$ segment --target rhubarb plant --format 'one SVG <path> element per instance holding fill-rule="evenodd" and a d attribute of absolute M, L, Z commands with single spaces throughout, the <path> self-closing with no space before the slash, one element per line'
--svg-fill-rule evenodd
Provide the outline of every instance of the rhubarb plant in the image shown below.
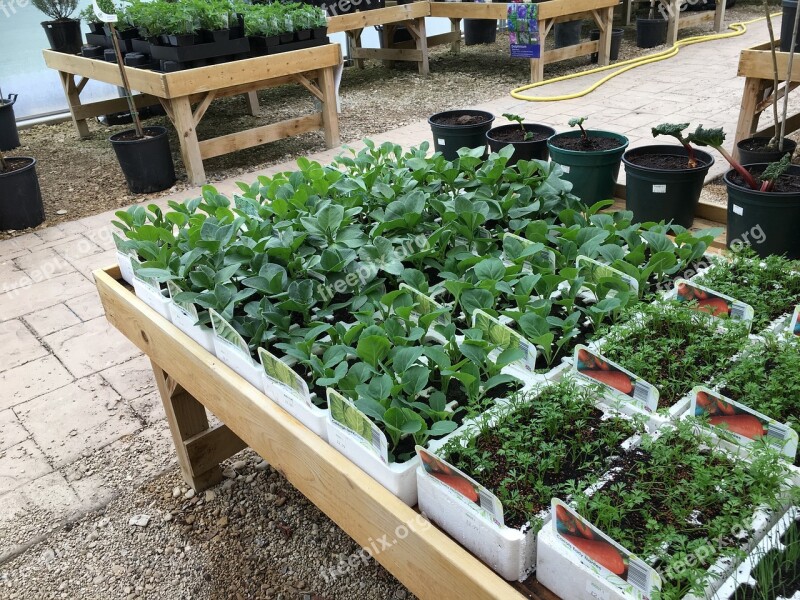
<path fill-rule="evenodd" d="M 686 149 L 688 157 L 687 163 L 687 167 L 691 169 L 697 167 L 697 162 L 694 149 L 691 145 L 689 139 L 683 136 L 683 131 L 689 127 L 689 123 L 674 124 L 666 123 L 656 126 L 651 129 L 653 137 L 657 137 L 661 135 L 671 136 L 678 140 L 681 145 Z"/>

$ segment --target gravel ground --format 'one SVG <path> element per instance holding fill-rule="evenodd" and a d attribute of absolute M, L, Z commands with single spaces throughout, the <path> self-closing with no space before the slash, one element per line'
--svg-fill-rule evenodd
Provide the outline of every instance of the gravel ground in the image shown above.
<path fill-rule="evenodd" d="M 483 102 L 506 95 L 512 89 L 529 81 L 528 61 L 508 59 L 508 37 L 501 33 L 494 45 L 465 47 L 456 56 L 444 45 L 431 50 L 431 74 L 427 77 L 418 76 L 415 63 L 399 63 L 396 69 L 386 69 L 378 61 L 366 61 L 366 69 L 346 68 L 341 87 L 342 114 L 339 120 L 343 141 L 356 140 L 424 119 L 434 112 Z M 41 228 L 144 201 L 149 197 L 129 193 L 107 138 L 129 126 L 106 127 L 96 122 L 90 122 L 91 137 L 78 142 L 71 121 L 60 124 L 38 126 L 21 132 L 22 147 L 15 154 L 36 157 L 47 217 Z M 312 109 L 312 97 L 298 86 L 284 86 L 260 92 L 261 112 L 257 117 L 247 115 L 244 99 L 240 97 L 219 100 L 212 104 L 198 129 L 200 140 L 305 114 Z M 321 132 L 314 132 L 209 160 L 204 164 L 211 183 L 325 149 Z M 546 66 L 546 77 L 552 77 L 592 68 L 586 57 Z M 726 13 L 728 22 L 748 20 L 761 15 L 760 8 L 741 1 Z M 620 61 L 661 49 L 640 49 L 635 46 L 635 26 L 626 29 Z M 170 127 L 178 180 L 170 195 L 188 187 L 174 132 Z M 148 119 L 147 124 L 169 125 L 165 116 Z M 682 30 L 681 37 L 699 34 L 704 30 Z M 25 232 L 0 232 L 1 239 Z"/>

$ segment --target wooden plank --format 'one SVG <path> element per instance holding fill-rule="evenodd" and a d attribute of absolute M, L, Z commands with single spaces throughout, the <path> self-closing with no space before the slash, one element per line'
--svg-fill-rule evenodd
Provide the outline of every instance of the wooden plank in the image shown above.
<path fill-rule="evenodd" d="M 199 124 L 206 112 L 210 105 L 216 97 L 216 93 L 212 91 L 205 94 L 197 107 L 194 111 L 193 116 L 194 127 L 196 128 Z"/>
<path fill-rule="evenodd" d="M 202 474 L 218 466 L 222 462 L 248 446 L 223 423 L 185 440 L 184 444 L 193 474 Z"/>
<path fill-rule="evenodd" d="M 341 63 L 341 46 L 334 43 L 321 46 L 256 58 L 234 61 L 227 63 L 175 72 L 165 75 L 166 97 L 179 97 L 251 83 L 337 65 Z"/>
<path fill-rule="evenodd" d="M 786 135 L 800 129 L 800 113 L 789 116 L 786 120 Z M 759 130 L 753 135 L 757 136 L 770 136 L 774 135 L 775 129 L 774 125 L 769 126 Z"/>
<path fill-rule="evenodd" d="M 737 146 L 738 142 L 751 136 L 757 128 L 760 113 L 756 111 L 756 106 L 767 85 L 767 80 L 747 76 L 742 95 L 742 99 L 733 148 L 733 155 L 735 159 L 738 155 L 738 150 Z M 773 85 L 770 81 L 769 86 Z"/>
<path fill-rule="evenodd" d="M 216 90 L 215 93 L 217 98 L 236 96 L 242 94 L 247 94 L 251 92 L 296 82 L 294 74 L 286 76 L 260 81 L 229 87 L 224 89 Z M 191 104 L 199 103 L 205 96 L 205 92 L 193 94 L 189 96 Z"/>
<path fill-rule="evenodd" d="M 334 70 L 331 68 L 320 69 L 318 78 L 321 92 L 323 97 L 322 102 L 322 123 L 327 147 L 332 148 L 340 145 L 340 132 L 339 128 L 337 94 L 336 91 Z"/>
<path fill-rule="evenodd" d="M 705 220 L 711 223 L 715 227 L 727 224 L 727 207 L 725 207 L 715 204 L 708 203 L 701 200 L 698 204 L 695 213 L 696 218 Z"/>
<path fill-rule="evenodd" d="M 75 87 L 73 74 L 66 72 L 59 71 L 59 76 L 66 99 L 67 103 L 70 108 L 72 120 L 78 134 L 79 138 L 84 139 L 88 138 L 90 134 L 88 126 L 85 119 L 76 115 L 76 111 L 82 106 L 79 94 Z"/>
<path fill-rule="evenodd" d="M 47 66 L 59 71 L 79 75 L 86 78 L 111 84 L 117 86 L 123 86 L 118 64 L 66 54 L 49 50 L 43 50 L 43 55 Z M 157 97 L 167 97 L 166 75 L 147 70 L 130 67 L 125 67 L 131 88 L 140 92 L 151 94 Z"/>
<path fill-rule="evenodd" d="M 276 123 L 218 137 L 199 142 L 199 155 L 204 159 L 210 158 L 275 141 L 291 136 L 321 129 L 323 124 L 321 112 L 286 120 Z"/>
<path fill-rule="evenodd" d="M 447 44 L 451 44 L 455 42 L 460 42 L 461 38 L 461 32 L 460 31 L 453 31 L 426 37 L 428 47 L 429 47 Z M 405 40 L 405 41 L 394 43 L 392 46 L 393 49 L 413 49 L 416 47 L 415 40 Z"/>
<path fill-rule="evenodd" d="M 486 599 L 521 600 L 523 596 L 445 534 L 427 522 L 320 438 L 302 425 L 215 357 L 196 344 L 185 343 L 185 336 L 104 271 L 96 271 L 94 275 L 107 319 L 157 364 L 170 366 L 172 377 L 283 475 L 293 485 L 358 543 L 367 549 L 380 540 L 390 541 L 386 548 L 378 542 L 374 558 L 420 598 L 443 600 Z"/>
<path fill-rule="evenodd" d="M 351 57 L 355 59 L 365 59 L 386 60 L 403 61 L 418 62 L 422 60 L 423 56 L 421 51 L 414 49 L 402 49 L 362 48 L 351 49 Z"/>
<path fill-rule="evenodd" d="M 248 113 L 252 116 L 257 116 L 260 111 L 260 105 L 257 93 L 257 91 L 253 90 L 255 91 L 250 91 L 244 94 L 245 100 L 247 104 L 248 109 Z"/>
<path fill-rule="evenodd" d="M 697 27 L 707 22 L 715 21 L 715 13 L 712 11 L 698 11 L 698 12 L 686 14 L 687 13 L 681 13 L 678 22 L 678 28 L 681 29 Z"/>
<path fill-rule="evenodd" d="M 542 57 L 547 64 L 581 56 L 584 56 L 599 51 L 599 41 L 595 40 L 580 43 L 576 45 L 563 47 L 558 49 L 550 50 L 544 52 Z"/>
<path fill-rule="evenodd" d="M 183 97 L 172 99 L 168 101 L 171 107 L 170 112 L 173 117 L 173 124 L 176 129 L 183 159 L 189 181 L 196 186 L 205 183 L 205 174 L 201 152 L 199 147 L 195 121 L 190 101 L 188 96 Z"/>
<path fill-rule="evenodd" d="M 470 18 L 503 19 L 507 18 L 508 3 L 437 2 L 430 2 L 430 16 L 435 17 L 458 18 Z M 568 17 L 581 13 L 588 13 L 594 10 L 614 7 L 619 4 L 619 0 L 550 0 L 539 4 L 539 20 L 553 19 L 572 20 Z"/>
<path fill-rule="evenodd" d="M 328 33 L 334 33 L 341 32 L 390 23 L 396 23 L 430 16 L 429 2 L 416 2 L 409 4 L 357 12 L 344 15 L 331 16 L 328 21 Z"/>
<path fill-rule="evenodd" d="M 126 98 L 117 98 L 109 100 L 100 101 L 74 106 L 72 110 L 74 119 L 85 119 L 123 111 L 127 112 L 129 108 Z M 158 105 L 160 101 L 157 97 L 146 94 L 135 94 L 133 97 L 137 108 L 141 108 L 149 106 Z"/>
<path fill-rule="evenodd" d="M 771 52 L 767 49 L 754 49 L 746 49 L 741 52 L 738 67 L 738 76 L 753 77 L 764 79 L 772 79 L 773 70 Z M 785 52 L 777 52 L 776 55 L 778 66 L 778 71 L 781 75 L 783 81 L 788 71 L 788 62 L 789 54 Z M 791 81 L 800 81 L 800 61 L 796 60 L 793 63 Z"/>

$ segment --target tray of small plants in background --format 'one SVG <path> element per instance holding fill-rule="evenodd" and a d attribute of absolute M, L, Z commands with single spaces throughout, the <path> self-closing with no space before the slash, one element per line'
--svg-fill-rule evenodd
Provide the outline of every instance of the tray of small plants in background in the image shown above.
<path fill-rule="evenodd" d="M 733 570 L 777 521 L 798 492 L 788 484 L 786 464 L 776 451 L 762 446 L 747 462 L 730 456 L 715 448 L 713 439 L 697 432 L 691 423 L 679 422 L 652 435 L 644 434 L 640 444 L 617 459 L 603 482 L 588 491 L 575 490 L 567 504 L 554 501 L 555 519 L 539 539 L 537 569 L 538 580 L 562 598 L 574 598 L 591 588 L 602 598 L 660 598 L 664 600 L 711 597 Z"/>

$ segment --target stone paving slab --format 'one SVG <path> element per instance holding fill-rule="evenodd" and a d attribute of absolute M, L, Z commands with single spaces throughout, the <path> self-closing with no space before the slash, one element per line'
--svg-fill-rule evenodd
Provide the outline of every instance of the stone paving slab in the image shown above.
<path fill-rule="evenodd" d="M 121 480 L 135 483 L 155 475 L 174 461 L 161 405 L 147 362 L 133 345 L 106 323 L 90 271 L 113 263 L 112 211 L 0 242 L 0 343 L 4 349 L 0 366 L 0 518 L 0 558 L 42 532 L 36 524 L 14 519 L 30 516 L 34 507 L 43 507 L 52 519 L 62 519 L 71 513 L 88 510 L 113 498 Z M 567 121 L 574 116 L 589 116 L 588 126 L 626 133 L 632 146 L 653 142 L 649 127 L 665 121 L 687 121 L 725 127 L 732 145 L 744 81 L 735 74 L 740 50 L 766 39 L 766 25 L 756 22 L 744 36 L 683 48 L 675 58 L 624 73 L 585 97 L 559 102 L 532 103 L 505 96 L 478 106 L 499 115 L 512 111 L 531 121 L 550 124 L 560 131 L 568 130 Z M 421 121 L 372 137 L 375 142 L 391 141 L 407 147 L 431 140 L 428 123 Z M 584 89 L 602 75 L 590 75 L 575 80 L 545 85 L 529 93 L 551 96 Z M 250 182 L 258 176 L 295 168 L 293 161 L 214 184 L 222 194 L 238 193 L 237 180 Z M 342 150 L 338 148 L 314 154 L 311 158 L 325 165 Z M 721 174 L 728 167 L 719 158 L 709 176 Z M 178 200 L 199 195 L 199 187 L 182 193 Z M 360 141 L 350 141 L 351 148 L 362 147 Z M 154 202 L 165 207 L 167 197 Z"/>

